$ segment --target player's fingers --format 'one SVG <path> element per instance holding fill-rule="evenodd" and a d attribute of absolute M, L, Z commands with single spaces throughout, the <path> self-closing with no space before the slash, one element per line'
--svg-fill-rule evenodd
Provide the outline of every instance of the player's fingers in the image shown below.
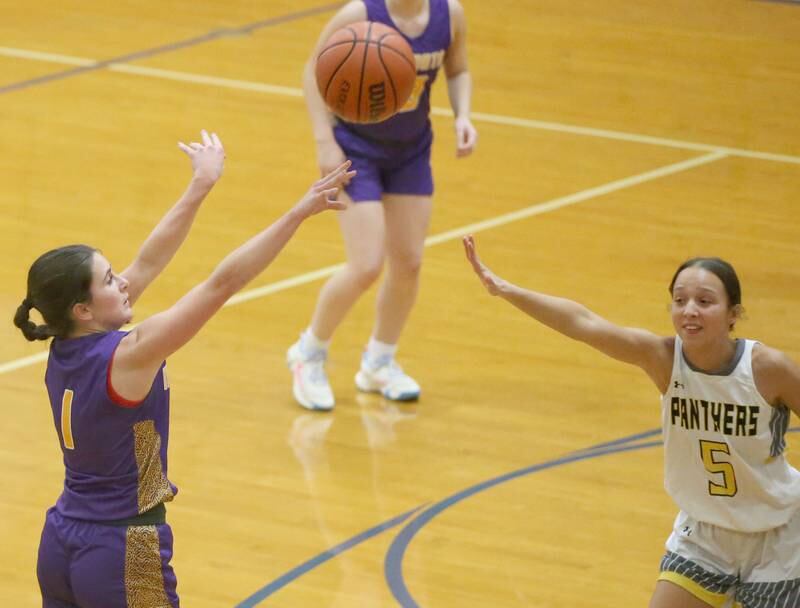
<path fill-rule="evenodd" d="M 193 152 L 193 149 L 184 143 L 179 141 L 177 145 L 186 154 L 191 156 Z"/>
<path fill-rule="evenodd" d="M 357 172 L 355 171 L 349 171 L 344 174 L 343 174 L 341 178 L 340 183 L 345 184 L 349 184 L 350 180 L 355 176 Z"/>
<path fill-rule="evenodd" d="M 320 165 L 320 177 L 316 183 L 320 184 L 325 182 L 336 169 L 334 167 L 327 165 Z"/>
<path fill-rule="evenodd" d="M 189 145 L 193 150 L 198 151 L 196 150 L 200 150 L 204 147 L 202 145 L 196 142 L 191 142 Z"/>
<path fill-rule="evenodd" d="M 222 147 L 222 143 L 220 139 L 216 133 L 211 133 L 211 138 L 212 142 L 215 146 Z"/>
<path fill-rule="evenodd" d="M 466 246 L 468 250 L 474 252 L 475 247 L 474 238 L 472 234 L 469 234 L 464 237 L 464 241 Z"/>
<path fill-rule="evenodd" d="M 331 172 L 330 177 L 336 178 L 347 172 L 352 163 L 349 159 L 340 164 Z"/>
<path fill-rule="evenodd" d="M 345 162 L 337 167 L 332 171 L 325 176 L 322 181 L 325 186 L 328 186 L 329 184 L 341 182 L 345 175 L 346 175 L 347 169 L 350 165 L 350 160 Z"/>
<path fill-rule="evenodd" d="M 207 146 L 212 144 L 212 142 L 207 131 L 203 129 L 202 131 L 201 129 L 201 136 L 203 144 Z"/>

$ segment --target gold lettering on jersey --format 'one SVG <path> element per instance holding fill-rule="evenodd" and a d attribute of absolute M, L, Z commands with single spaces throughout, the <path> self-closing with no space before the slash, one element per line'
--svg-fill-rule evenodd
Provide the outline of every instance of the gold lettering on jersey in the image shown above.
<path fill-rule="evenodd" d="M 423 92 L 429 77 L 425 74 L 421 75 L 417 75 L 413 87 L 412 92 L 407 101 L 399 111 L 400 112 L 408 112 L 416 110 L 419 104 L 420 98 Z"/>
<path fill-rule="evenodd" d="M 414 55 L 417 71 L 430 71 L 438 69 L 443 65 L 445 56 L 445 50 L 438 50 L 440 51 L 421 53 L 414 53 Z"/>
<path fill-rule="evenodd" d="M 755 436 L 757 432 L 758 415 L 760 410 L 759 406 L 746 405 L 682 398 L 676 396 L 671 398 L 671 422 L 673 426 L 679 426 L 688 430 L 699 430 L 710 431 L 732 436 Z"/>

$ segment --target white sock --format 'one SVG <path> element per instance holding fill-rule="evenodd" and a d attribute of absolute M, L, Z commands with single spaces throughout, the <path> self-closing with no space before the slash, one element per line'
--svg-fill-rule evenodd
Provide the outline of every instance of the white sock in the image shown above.
<path fill-rule="evenodd" d="M 371 337 L 367 346 L 365 361 L 368 368 L 375 369 L 393 359 L 397 350 L 397 344 L 389 344 L 381 342 Z"/>
<path fill-rule="evenodd" d="M 327 352 L 331 341 L 330 340 L 324 341 L 320 340 L 312 331 L 311 327 L 309 327 L 301 334 L 300 343 L 300 352 L 304 357 L 309 358 L 320 352 Z"/>

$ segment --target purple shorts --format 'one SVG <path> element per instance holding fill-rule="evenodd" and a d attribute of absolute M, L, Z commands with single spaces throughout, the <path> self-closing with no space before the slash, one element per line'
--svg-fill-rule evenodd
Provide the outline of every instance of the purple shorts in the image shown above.
<path fill-rule="evenodd" d="M 172 556 L 172 531 L 168 524 L 141 526 L 113 526 L 71 519 L 61 516 L 54 507 L 48 510 L 39 548 L 37 574 L 45 608 L 179 608 L 179 601 L 176 591 L 176 577 L 169 563 Z"/>
<path fill-rule="evenodd" d="M 358 173 L 344 189 L 353 202 L 380 201 L 384 193 L 405 195 L 432 196 L 434 187 L 430 159 L 433 136 L 432 131 L 428 130 L 415 140 L 408 142 L 383 142 L 367 139 L 338 124 L 334 129 L 336 140 L 348 159 L 352 161 L 352 168 Z"/>

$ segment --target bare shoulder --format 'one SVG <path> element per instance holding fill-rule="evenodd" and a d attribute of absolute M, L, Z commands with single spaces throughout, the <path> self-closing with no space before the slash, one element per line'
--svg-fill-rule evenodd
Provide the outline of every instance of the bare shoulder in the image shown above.
<path fill-rule="evenodd" d="M 752 357 L 752 365 L 755 376 L 761 375 L 765 377 L 769 377 L 790 371 L 792 367 L 797 367 L 797 364 L 787 355 L 783 352 L 777 349 L 761 343 L 756 343 L 753 348 Z"/>
<path fill-rule="evenodd" d="M 451 16 L 459 15 L 457 16 L 463 17 L 464 13 L 463 5 L 457 0 L 448 0 L 448 6 Z"/>
<path fill-rule="evenodd" d="M 675 343 L 675 336 L 669 336 L 665 337 L 663 336 L 658 336 L 658 345 L 661 352 L 661 356 L 666 357 L 669 361 L 671 366 L 674 359 Z"/>
<path fill-rule="evenodd" d="M 672 371 L 674 359 L 675 345 L 675 336 L 663 336 L 643 331 L 647 336 L 646 338 L 651 346 L 649 350 L 652 357 L 647 370 L 648 373 L 662 394 L 666 392 L 672 376 Z"/>
<path fill-rule="evenodd" d="M 352 0 L 340 8 L 338 12 L 332 17 L 323 28 L 321 32 L 315 48 L 315 54 L 330 37 L 336 31 L 349 24 L 367 20 L 367 13 L 365 4 L 360 0 Z"/>
<path fill-rule="evenodd" d="M 757 342 L 753 349 L 752 356 L 752 364 L 754 380 L 757 388 L 767 402 L 774 404 L 778 402 L 784 402 L 788 397 L 787 392 L 791 391 L 793 386 L 800 386 L 800 368 L 795 361 L 783 352 L 777 349 Z"/>
<path fill-rule="evenodd" d="M 342 6 L 332 19 L 330 23 L 335 23 L 337 27 L 341 27 L 347 24 L 367 20 L 367 13 L 366 6 L 362 0 L 352 0 L 343 6 Z"/>
<path fill-rule="evenodd" d="M 463 29 L 465 22 L 465 15 L 463 5 L 457 0 L 448 0 L 448 8 L 451 21 L 451 25 L 454 29 L 459 30 Z"/>

